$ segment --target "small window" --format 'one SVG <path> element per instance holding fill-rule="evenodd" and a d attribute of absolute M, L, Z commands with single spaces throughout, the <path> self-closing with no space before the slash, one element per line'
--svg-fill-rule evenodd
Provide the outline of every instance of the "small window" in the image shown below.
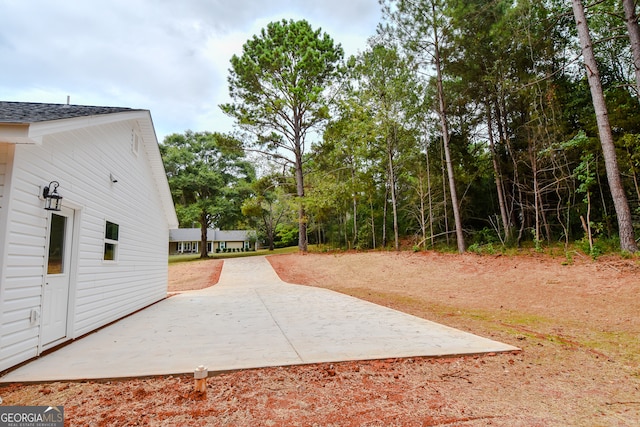
<path fill-rule="evenodd" d="M 106 221 L 105 233 L 104 252 L 104 261 L 116 261 L 118 252 L 119 229 L 119 225 L 108 221 Z"/>

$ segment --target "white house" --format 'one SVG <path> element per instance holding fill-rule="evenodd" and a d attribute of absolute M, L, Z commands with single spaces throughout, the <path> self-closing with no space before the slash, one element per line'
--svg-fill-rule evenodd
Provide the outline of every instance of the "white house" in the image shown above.
<path fill-rule="evenodd" d="M 234 251 L 241 250 L 249 251 L 256 250 L 256 232 L 249 230 L 229 230 L 207 229 L 207 252 L 212 253 L 226 250 L 230 250 Z M 170 230 L 169 239 L 169 254 L 200 253 L 201 237 L 201 228 L 182 228 Z"/>
<path fill-rule="evenodd" d="M 8 102 L 0 102 L 0 371 L 10 368 L 66 341 L 74 339 L 166 297 L 167 281 L 167 259 L 166 244 L 170 229 L 177 227 L 178 223 L 149 110 L 121 108 Z"/>

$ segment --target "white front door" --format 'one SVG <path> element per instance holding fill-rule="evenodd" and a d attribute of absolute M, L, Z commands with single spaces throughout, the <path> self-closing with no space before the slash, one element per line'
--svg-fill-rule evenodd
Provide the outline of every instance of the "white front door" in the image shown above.
<path fill-rule="evenodd" d="M 61 211 L 51 212 L 49 220 L 48 251 L 45 280 L 43 305 L 42 310 L 42 334 L 41 341 L 43 348 L 67 337 L 67 328 L 70 282 L 70 278 L 74 213 L 72 209 L 63 207 Z"/>

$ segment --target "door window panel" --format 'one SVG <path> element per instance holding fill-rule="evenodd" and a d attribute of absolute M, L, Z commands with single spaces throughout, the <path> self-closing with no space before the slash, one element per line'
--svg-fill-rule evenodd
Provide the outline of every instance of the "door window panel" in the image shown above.
<path fill-rule="evenodd" d="M 64 247 L 66 228 L 66 217 L 56 214 L 52 214 L 51 220 L 49 242 L 49 250 L 48 259 L 47 274 L 64 274 Z"/>

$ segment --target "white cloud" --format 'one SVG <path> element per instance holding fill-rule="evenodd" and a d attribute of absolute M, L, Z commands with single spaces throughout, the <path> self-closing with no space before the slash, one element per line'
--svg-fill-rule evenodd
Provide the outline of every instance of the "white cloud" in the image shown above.
<path fill-rule="evenodd" d="M 232 121 L 222 114 L 217 105 L 228 101 L 227 76 L 231 55 L 241 53 L 242 45 L 271 21 L 283 19 L 307 19 L 315 29 L 320 27 L 345 49 L 347 56 L 365 49 L 367 37 L 373 35 L 380 15 L 377 0 L 309 0 L 304 2 L 293 0 L 212 0 L 111 0 L 107 2 L 94 2 L 83 0 L 0 0 L 0 100 L 64 103 L 70 94 L 72 104 L 122 106 L 151 110 L 159 139 L 170 133 L 191 130 L 229 131 Z"/>

